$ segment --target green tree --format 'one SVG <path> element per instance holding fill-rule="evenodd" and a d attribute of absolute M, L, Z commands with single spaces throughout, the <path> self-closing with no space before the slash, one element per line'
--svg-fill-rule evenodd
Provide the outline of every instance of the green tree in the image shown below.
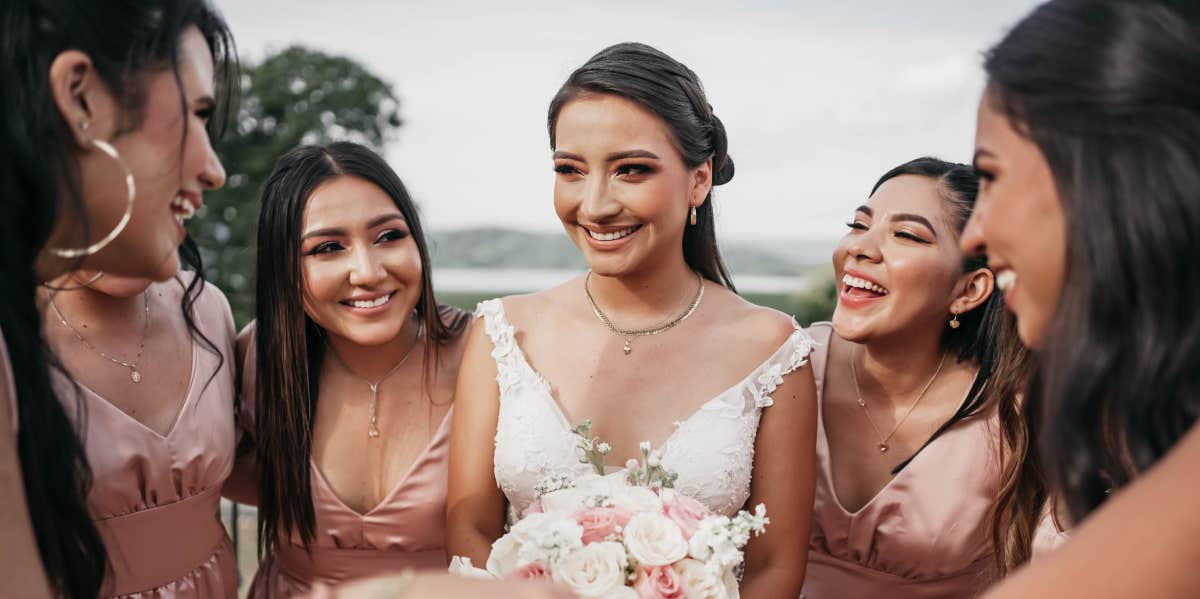
<path fill-rule="evenodd" d="M 257 64 L 243 66 L 241 77 L 242 94 L 236 115 L 231 121 L 231 129 L 216 146 L 228 175 L 225 188 L 205 195 L 205 205 L 189 225 L 189 231 L 201 249 L 207 276 L 228 295 L 239 328 L 253 318 L 255 251 L 260 193 L 277 157 L 299 145 L 345 140 L 358 142 L 381 151 L 401 125 L 399 102 L 390 85 L 352 59 L 295 46 L 270 54 Z"/>

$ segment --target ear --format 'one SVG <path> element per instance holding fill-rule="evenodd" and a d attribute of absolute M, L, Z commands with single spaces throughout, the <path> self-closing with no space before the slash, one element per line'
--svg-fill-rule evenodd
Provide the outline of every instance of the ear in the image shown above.
<path fill-rule="evenodd" d="M 116 121 L 116 101 L 99 76 L 89 56 L 77 50 L 68 50 L 57 55 L 50 65 L 49 82 L 54 103 L 64 121 L 73 134 L 78 145 L 83 148 L 90 147 L 92 138 L 111 139 Z"/>
<path fill-rule="evenodd" d="M 693 169 L 690 179 L 691 187 L 691 197 L 690 205 L 698 208 L 704 203 L 712 186 L 712 157 Z"/>
<path fill-rule="evenodd" d="M 958 286 L 961 290 L 950 304 L 950 312 L 960 314 L 971 311 L 984 303 L 991 295 L 995 287 L 994 274 L 984 267 L 963 275 Z"/>

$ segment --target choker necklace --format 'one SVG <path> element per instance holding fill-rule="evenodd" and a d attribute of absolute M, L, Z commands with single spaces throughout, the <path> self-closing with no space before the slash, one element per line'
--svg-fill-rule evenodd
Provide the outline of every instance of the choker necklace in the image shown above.
<path fill-rule="evenodd" d="M 418 322 L 418 329 L 411 345 L 398 362 L 394 365 L 381 377 L 377 381 L 373 382 L 355 373 L 346 363 L 331 345 L 329 347 L 335 358 L 344 369 L 352 376 L 367 384 L 371 392 L 371 398 L 369 412 L 369 420 L 368 437 L 377 438 L 381 435 L 377 425 L 377 398 L 378 386 L 404 364 L 412 353 L 419 341 L 424 323 Z"/>
<path fill-rule="evenodd" d="M 700 304 L 704 294 L 704 281 L 702 276 L 697 272 L 698 285 L 696 294 L 690 305 L 682 314 L 667 322 L 655 327 L 644 329 L 621 329 L 616 326 L 601 309 L 590 292 L 589 284 L 592 273 L 589 269 L 584 285 L 585 294 L 595 315 L 610 331 L 624 338 L 625 342 L 623 349 L 624 355 L 629 355 L 632 350 L 630 343 L 637 337 L 660 334 L 674 327 L 691 316 Z"/>
<path fill-rule="evenodd" d="M 877 447 L 880 453 L 886 453 L 890 447 L 888 442 L 919 403 L 940 372 L 945 360 L 944 353 L 933 375 L 923 388 L 913 403 L 886 436 L 882 436 L 881 432 L 874 422 L 867 408 L 860 389 L 855 367 L 855 363 L 858 353 L 857 348 L 851 355 L 850 367 L 857 398 L 857 402 L 877 436 L 880 438 Z"/>
<path fill-rule="evenodd" d="M 50 299 L 50 305 L 60 322 L 74 333 L 75 337 L 92 352 L 112 362 L 130 370 L 130 379 L 135 383 L 141 383 L 142 377 L 138 365 L 142 356 L 149 326 L 150 310 L 148 290 L 143 293 L 145 305 L 145 320 L 137 354 L 132 362 L 123 361 L 113 357 L 99 350 L 83 336 L 79 331 L 69 324 L 55 304 L 52 295 Z"/>

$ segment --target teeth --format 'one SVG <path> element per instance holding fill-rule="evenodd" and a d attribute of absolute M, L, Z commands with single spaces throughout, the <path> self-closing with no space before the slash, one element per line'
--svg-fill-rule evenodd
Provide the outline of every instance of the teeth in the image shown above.
<path fill-rule="evenodd" d="M 852 276 L 847 274 L 843 278 L 842 282 L 847 285 L 852 287 L 869 290 L 882 295 L 888 294 L 887 290 L 867 280 Z"/>
<path fill-rule="evenodd" d="M 387 294 L 373 300 L 356 300 L 349 303 L 356 308 L 371 308 L 380 306 L 386 303 L 390 298 L 392 294 Z"/>
<path fill-rule="evenodd" d="M 1015 283 L 1017 278 L 1016 273 L 1012 270 L 1006 269 L 996 274 L 996 284 L 1002 291 L 1006 291 Z"/>
<path fill-rule="evenodd" d="M 614 241 L 625 237 L 633 233 L 640 227 L 635 226 L 624 229 L 607 233 L 603 233 L 595 232 L 585 228 L 589 235 L 594 239 L 602 241 Z"/>
<path fill-rule="evenodd" d="M 189 219 L 194 215 L 196 210 L 193 203 L 181 196 L 177 196 L 171 201 L 171 206 L 179 212 L 176 215 L 176 219 L 181 223 Z"/>

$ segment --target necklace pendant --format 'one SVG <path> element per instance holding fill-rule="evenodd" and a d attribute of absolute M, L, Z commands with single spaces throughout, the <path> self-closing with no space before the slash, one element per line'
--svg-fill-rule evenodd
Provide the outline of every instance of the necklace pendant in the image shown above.
<path fill-rule="evenodd" d="M 135 383 L 140 383 L 142 379 L 141 373 L 137 370 L 132 370 L 130 376 L 131 380 Z"/>
<path fill-rule="evenodd" d="M 626 341 L 623 348 L 623 352 L 625 355 L 629 355 L 631 353 L 632 349 L 628 341 Z"/>
<path fill-rule="evenodd" d="M 878 445 L 878 449 L 881 454 L 885 453 L 889 450 L 889 446 L 885 443 L 881 443 Z"/>
<path fill-rule="evenodd" d="M 380 437 L 380 432 L 377 427 L 372 423 L 368 432 L 368 436 L 371 438 L 376 438 Z"/>

